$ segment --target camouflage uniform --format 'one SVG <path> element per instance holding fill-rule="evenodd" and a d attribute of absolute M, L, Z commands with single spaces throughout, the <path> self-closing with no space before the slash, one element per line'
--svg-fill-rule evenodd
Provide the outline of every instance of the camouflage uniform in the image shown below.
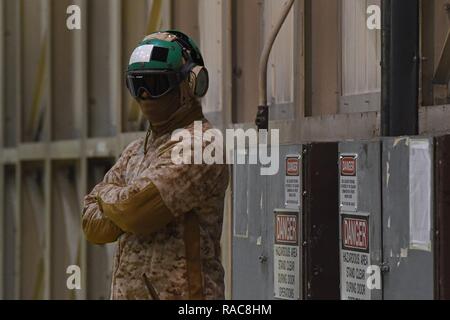
<path fill-rule="evenodd" d="M 148 151 L 144 154 L 144 137 L 132 142 L 124 151 L 117 162 L 100 183 L 85 198 L 83 213 L 83 229 L 89 241 L 99 244 L 118 241 L 112 277 L 111 299 L 224 299 L 224 272 L 220 259 L 220 240 L 222 228 L 224 197 L 228 182 L 228 166 L 219 164 L 207 165 L 174 164 L 171 159 L 171 153 L 175 143 L 171 141 L 171 131 L 165 134 L 151 137 L 148 146 Z M 125 210 L 116 215 L 106 213 L 104 206 L 118 204 L 128 206 L 140 201 L 144 205 L 151 205 L 145 212 L 146 216 L 137 218 L 133 226 L 128 227 L 127 223 L 121 224 L 121 217 L 128 219 L 133 216 L 135 208 Z M 194 122 L 182 120 L 178 127 L 188 129 L 194 140 L 202 138 L 194 135 Z M 151 218 L 153 210 L 158 211 L 164 222 L 154 223 Z M 211 128 L 210 123 L 200 116 L 203 132 Z M 198 110 L 199 106 L 194 103 L 194 107 Z"/>

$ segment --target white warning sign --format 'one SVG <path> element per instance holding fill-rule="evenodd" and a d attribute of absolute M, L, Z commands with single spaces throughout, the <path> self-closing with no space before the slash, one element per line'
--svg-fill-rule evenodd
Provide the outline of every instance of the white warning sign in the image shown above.
<path fill-rule="evenodd" d="M 358 208 L 358 186 L 357 163 L 357 157 L 356 153 L 351 155 L 341 155 L 340 158 L 340 210 L 347 212 L 356 212 Z"/>
<path fill-rule="evenodd" d="M 287 300 L 298 300 L 300 297 L 300 266 L 299 235 L 299 227 L 298 212 L 281 211 L 275 211 L 275 225 L 274 262 L 274 297 Z"/>
<path fill-rule="evenodd" d="M 341 298 L 344 300 L 371 300 L 371 291 L 367 286 L 367 281 L 368 275 L 366 271 L 370 265 L 370 255 L 369 236 L 370 232 L 369 225 L 369 215 L 365 214 L 358 215 L 348 214 L 341 214 L 341 246 L 340 250 L 341 270 Z"/>
<path fill-rule="evenodd" d="M 300 155 L 286 155 L 285 172 L 286 172 L 285 177 L 285 204 L 287 208 L 291 208 L 295 209 L 300 207 L 300 193 L 301 189 L 300 182 Z"/>

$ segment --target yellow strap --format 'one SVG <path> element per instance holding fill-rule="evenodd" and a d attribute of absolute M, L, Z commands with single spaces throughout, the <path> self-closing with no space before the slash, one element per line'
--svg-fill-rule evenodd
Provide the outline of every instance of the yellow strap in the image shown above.
<path fill-rule="evenodd" d="M 143 276 L 144 282 L 148 291 L 149 294 L 153 301 L 154 300 L 160 300 L 160 298 L 157 292 L 152 284 L 149 280 L 145 273 L 141 276 Z"/>
<path fill-rule="evenodd" d="M 203 289 L 203 280 L 201 268 L 200 247 L 200 228 L 197 214 L 193 211 L 192 211 L 185 214 L 184 227 L 184 237 L 188 282 L 188 292 L 190 300 L 204 300 Z"/>

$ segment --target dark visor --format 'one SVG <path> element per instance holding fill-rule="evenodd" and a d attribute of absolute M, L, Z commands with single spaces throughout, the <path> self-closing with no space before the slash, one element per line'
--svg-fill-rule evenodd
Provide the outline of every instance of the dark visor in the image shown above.
<path fill-rule="evenodd" d="M 158 73 L 152 72 L 138 72 L 134 73 L 127 73 L 127 86 L 131 94 L 135 98 L 142 98 L 143 92 L 146 92 L 150 98 L 154 99 L 159 98 L 167 94 L 174 88 L 180 84 L 182 79 L 181 74 L 176 72 L 162 72 Z"/>

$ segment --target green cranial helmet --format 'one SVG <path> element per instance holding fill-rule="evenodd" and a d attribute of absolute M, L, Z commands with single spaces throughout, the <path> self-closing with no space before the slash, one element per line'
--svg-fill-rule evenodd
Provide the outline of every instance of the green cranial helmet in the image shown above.
<path fill-rule="evenodd" d="M 198 97 L 203 97 L 206 93 L 209 81 L 207 69 L 204 66 L 204 62 L 200 52 L 194 41 L 186 35 L 178 31 L 171 30 L 154 33 L 148 36 L 141 42 L 131 55 L 127 71 L 127 86 L 134 98 L 140 98 L 143 92 L 146 92 L 150 98 L 156 99 L 163 96 L 180 84 L 183 80 L 188 79 L 193 96 Z"/>

